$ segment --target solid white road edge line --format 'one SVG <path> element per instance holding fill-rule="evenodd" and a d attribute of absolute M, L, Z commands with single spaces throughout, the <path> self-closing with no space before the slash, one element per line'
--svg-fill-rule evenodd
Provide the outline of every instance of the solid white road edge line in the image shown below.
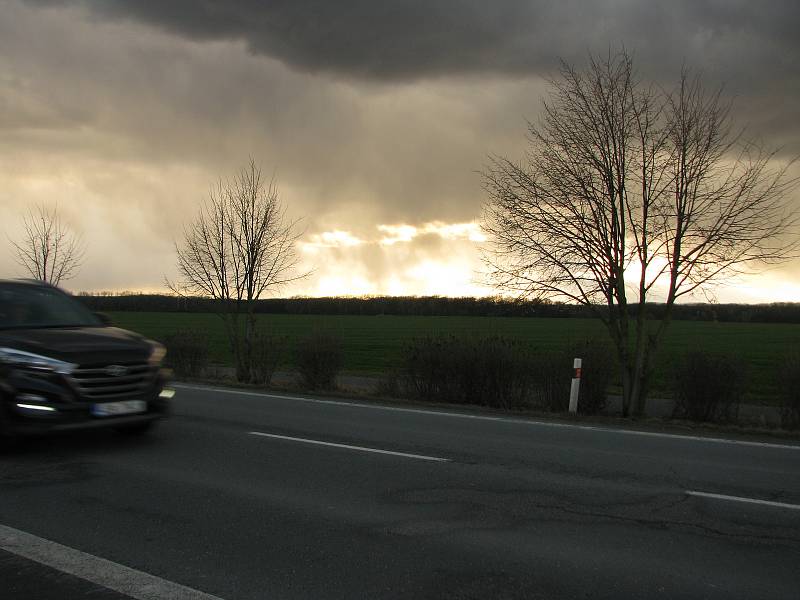
<path fill-rule="evenodd" d="M 451 462 L 451 459 L 399 452 L 358 446 L 328 442 L 323 441 L 264 433 L 251 430 L 250 435 L 272 438 L 283 440 L 348 449 L 353 450 L 397 456 L 437 462 Z"/>
<path fill-rule="evenodd" d="M 139 600 L 221 600 L 220 598 L 116 563 L 4 525 L 0 525 L 0 548 L 12 553 Z"/>
<path fill-rule="evenodd" d="M 416 409 L 368 404 L 364 403 L 309 398 L 298 396 L 281 395 L 211 387 L 182 384 L 174 384 L 173 387 L 192 389 L 238 395 L 269 398 L 370 409 L 459 418 L 513 423 L 555 428 L 566 428 L 640 436 L 745 446 L 783 449 L 800 451 L 800 444 L 784 444 L 699 436 L 655 432 L 565 423 L 543 421 L 510 417 L 497 417 L 482 415 L 475 415 L 434 410 Z"/>
<path fill-rule="evenodd" d="M 757 499 L 719 494 L 697 491 L 685 490 L 686 495 L 728 501 L 733 501 L 781 508 L 795 510 L 800 510 L 800 505 Z"/>

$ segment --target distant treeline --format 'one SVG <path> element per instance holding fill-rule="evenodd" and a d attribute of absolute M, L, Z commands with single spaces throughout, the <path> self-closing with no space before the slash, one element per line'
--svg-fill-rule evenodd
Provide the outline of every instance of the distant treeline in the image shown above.
<path fill-rule="evenodd" d="M 595 316 L 590 307 L 533 300 L 520 300 L 498 297 L 413 297 L 377 296 L 371 297 L 276 298 L 259 300 L 255 312 L 277 314 L 353 315 L 367 316 L 388 315 L 413 316 L 480 316 L 574 318 Z M 673 308 L 673 319 L 705 321 L 774 323 L 800 323 L 800 303 L 773 303 L 769 304 L 679 304 Z M 77 295 L 91 310 L 102 312 L 124 311 L 153 312 L 213 312 L 216 301 L 205 298 L 188 298 L 151 294 L 82 294 Z M 647 307 L 653 317 L 661 317 L 664 305 L 652 304 Z"/>

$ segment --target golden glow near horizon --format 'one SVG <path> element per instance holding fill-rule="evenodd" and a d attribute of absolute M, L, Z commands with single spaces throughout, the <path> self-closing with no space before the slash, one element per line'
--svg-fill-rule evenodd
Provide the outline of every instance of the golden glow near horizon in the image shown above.
<path fill-rule="evenodd" d="M 303 295 L 324 296 L 355 296 L 376 295 L 376 287 L 363 277 L 331 276 L 326 276 L 319 279 L 316 289 L 316 293 Z"/>
<path fill-rule="evenodd" d="M 372 282 L 361 276 L 355 275 L 328 275 L 320 277 L 311 292 L 298 295 L 323 296 L 377 296 L 381 295 L 398 296 L 480 296 L 492 294 L 492 290 L 477 285 L 474 280 L 474 273 L 470 265 L 462 261 L 441 261 L 427 260 L 409 268 L 399 275 L 391 276 L 381 283 Z"/>
<path fill-rule="evenodd" d="M 409 279 L 422 289 L 417 295 L 432 295 L 471 296 L 480 295 L 481 290 L 473 283 L 474 273 L 470 265 L 465 261 L 456 259 L 447 261 L 428 260 L 420 263 L 408 270 Z"/>
<path fill-rule="evenodd" d="M 382 245 L 389 246 L 399 242 L 410 242 L 417 234 L 417 227 L 406 225 L 378 225 L 377 228 L 385 234 L 378 242 Z"/>
<path fill-rule="evenodd" d="M 722 302 L 745 303 L 800 302 L 800 284 L 789 279 L 785 272 L 775 269 L 758 272 L 738 274 L 712 282 L 703 289 L 699 289 L 690 294 L 679 297 L 678 302 Z M 669 288 L 669 275 L 667 267 L 668 262 L 665 257 L 655 257 L 651 261 L 647 280 L 649 284 L 658 275 L 648 294 L 648 301 L 661 302 L 666 298 Z M 629 264 L 624 273 L 629 301 L 634 302 L 638 301 L 638 290 L 641 266 L 640 261 L 636 260 Z"/>
<path fill-rule="evenodd" d="M 298 242 L 299 257 L 304 261 L 300 269 L 312 271 L 309 277 L 277 291 L 271 295 L 285 296 L 479 296 L 496 295 L 498 291 L 487 284 L 479 254 L 485 238 L 477 222 L 449 223 L 438 221 L 418 225 L 400 224 L 375 226 L 376 236 L 362 238 L 342 228 L 308 234 Z M 800 301 L 800 285 L 778 269 L 761 273 L 742 275 L 711 288 L 708 294 L 699 293 L 681 298 L 680 302 L 704 302 L 708 301 L 754 303 Z M 166 289 L 157 285 L 86 289 L 67 283 L 66 287 L 75 292 L 86 291 L 93 293 L 166 293 Z M 625 271 L 631 301 L 635 303 L 640 269 L 638 261 L 633 261 Z M 664 273 L 653 287 L 649 295 L 651 301 L 662 301 L 669 283 Z M 655 258 L 651 270 L 652 274 L 665 265 L 665 259 Z M 20 273 L 0 275 L 8 278 Z"/>
<path fill-rule="evenodd" d="M 311 235 L 308 241 L 300 241 L 300 247 L 302 251 L 313 253 L 322 248 L 332 248 L 358 246 L 364 242 L 347 231 L 338 230 L 334 230 Z"/>
<path fill-rule="evenodd" d="M 376 227 L 385 235 L 378 241 L 382 245 L 392 245 L 399 242 L 409 242 L 420 235 L 433 234 L 447 240 L 455 240 L 464 239 L 474 242 L 486 242 L 486 237 L 482 232 L 478 223 L 474 222 L 449 224 L 439 221 L 425 223 L 418 227 L 406 224 L 387 225 L 383 224 Z"/>
<path fill-rule="evenodd" d="M 292 288 L 300 295 L 340 296 L 345 295 L 440 295 L 462 296 L 491 294 L 492 290 L 479 284 L 477 271 L 479 267 L 479 244 L 485 240 L 477 222 L 451 223 L 436 221 L 416 225 L 404 224 L 379 224 L 375 226 L 376 235 L 369 239 L 358 237 L 351 232 L 339 229 L 311 234 L 299 242 L 299 248 L 314 273 L 310 280 Z"/>

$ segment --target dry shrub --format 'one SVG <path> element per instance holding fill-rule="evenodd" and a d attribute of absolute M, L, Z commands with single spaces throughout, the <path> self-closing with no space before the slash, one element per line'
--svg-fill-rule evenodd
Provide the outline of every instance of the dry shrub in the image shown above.
<path fill-rule="evenodd" d="M 295 351 L 296 367 L 300 377 L 300 382 L 303 387 L 313 390 L 322 389 L 335 389 L 337 376 L 341 370 L 344 362 L 343 342 L 340 336 L 327 332 L 313 332 L 312 334 L 299 340 Z"/>
<path fill-rule="evenodd" d="M 163 342 L 167 350 L 165 365 L 173 369 L 176 375 L 184 377 L 197 377 L 203 374 L 209 363 L 209 341 L 207 336 L 201 332 L 189 330 L 178 330 L 165 336 Z"/>
<path fill-rule="evenodd" d="M 279 336 L 260 331 L 257 331 L 253 338 L 251 352 L 251 378 L 253 383 L 265 385 L 269 384 L 283 356 L 287 343 L 287 338 L 284 336 Z"/>
<path fill-rule="evenodd" d="M 780 375 L 782 403 L 781 408 L 781 423 L 783 428 L 788 429 L 796 429 L 800 428 L 800 353 L 794 353 L 785 357 L 783 361 Z"/>
<path fill-rule="evenodd" d="M 745 389 L 746 379 L 746 366 L 740 358 L 725 354 L 718 354 L 705 351 L 693 351 L 686 354 L 674 367 L 673 374 L 676 405 L 673 416 L 701 422 L 732 422 L 738 420 L 738 408 Z"/>

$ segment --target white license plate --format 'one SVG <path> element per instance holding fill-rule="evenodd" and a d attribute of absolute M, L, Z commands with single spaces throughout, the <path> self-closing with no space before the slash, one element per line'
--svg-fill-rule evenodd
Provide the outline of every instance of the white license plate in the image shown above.
<path fill-rule="evenodd" d="M 91 406 L 91 413 L 95 416 L 101 417 L 122 415 L 145 412 L 147 408 L 146 402 L 142 400 L 130 400 L 126 401 L 122 401 L 94 404 Z"/>

